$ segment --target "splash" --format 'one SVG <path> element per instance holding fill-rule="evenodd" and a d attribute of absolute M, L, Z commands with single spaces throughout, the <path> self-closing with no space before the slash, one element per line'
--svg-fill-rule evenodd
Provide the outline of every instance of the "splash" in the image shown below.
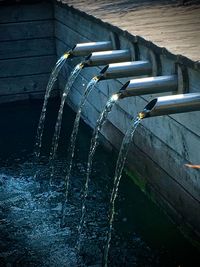
<path fill-rule="evenodd" d="M 44 129 L 44 124 L 46 116 L 46 111 L 48 102 L 50 95 L 50 94 L 57 79 L 58 75 L 60 71 L 64 65 L 67 59 L 70 55 L 70 53 L 64 53 L 66 54 L 62 55 L 56 63 L 53 69 L 49 80 L 47 86 L 45 94 L 44 101 L 40 117 L 37 130 L 35 146 L 35 150 L 34 153 L 36 157 L 36 159 L 38 159 L 40 155 L 41 146 L 42 142 L 42 137 Z"/>
<path fill-rule="evenodd" d="M 87 167 L 86 181 L 85 181 L 83 197 L 82 203 L 81 216 L 79 225 L 78 230 L 78 239 L 77 244 L 76 246 L 78 250 L 80 249 L 81 241 L 81 236 L 84 223 L 84 219 L 86 211 L 86 199 L 88 194 L 89 180 L 92 168 L 92 164 L 94 155 L 98 144 L 98 137 L 101 130 L 107 118 L 109 113 L 112 109 L 115 103 L 117 102 L 118 98 L 118 94 L 115 94 L 111 96 L 111 97 L 107 102 L 100 116 L 97 121 L 97 123 L 92 136 L 89 153 Z"/>
<path fill-rule="evenodd" d="M 114 179 L 114 183 L 111 195 L 109 207 L 109 225 L 108 230 L 106 236 L 106 242 L 104 250 L 103 261 L 103 266 L 106 267 L 108 266 L 108 255 L 110 244 L 112 233 L 112 229 L 115 211 L 115 207 L 114 206 L 118 191 L 123 169 L 124 167 L 128 152 L 130 144 L 131 143 L 136 129 L 140 123 L 142 118 L 139 115 L 137 118 L 133 120 L 133 122 L 130 127 L 127 131 L 124 137 L 120 150 L 116 166 Z"/>

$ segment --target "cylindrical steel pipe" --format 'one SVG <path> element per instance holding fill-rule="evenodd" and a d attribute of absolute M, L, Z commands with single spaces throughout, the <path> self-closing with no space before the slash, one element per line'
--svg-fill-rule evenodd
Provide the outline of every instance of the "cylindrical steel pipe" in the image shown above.
<path fill-rule="evenodd" d="M 107 65 L 106 67 L 102 69 L 99 76 L 97 77 L 101 80 L 111 79 L 127 77 L 135 76 L 140 75 L 146 75 L 151 74 L 152 70 L 152 67 L 150 62 L 148 61 L 135 61 L 133 62 L 129 62 L 115 63 Z"/>
<path fill-rule="evenodd" d="M 145 118 L 157 116 L 167 115 L 169 114 L 182 113 L 194 111 L 200 111 L 200 93 L 190 93 L 186 94 L 182 94 L 167 96 L 159 97 L 154 99 L 147 104 L 142 112 L 138 113 L 141 118 Z"/>
<path fill-rule="evenodd" d="M 101 42 L 96 42 L 80 43 L 75 45 L 70 51 L 70 55 L 75 57 L 78 56 L 87 56 L 92 52 L 102 51 L 106 51 L 112 49 L 112 45 L 111 41 L 103 41 Z"/>
<path fill-rule="evenodd" d="M 95 66 L 106 65 L 110 63 L 113 63 L 130 61 L 131 57 L 131 54 L 129 50 L 112 50 L 110 51 L 98 52 L 94 52 L 92 53 L 87 57 L 83 63 L 85 67 Z"/>
<path fill-rule="evenodd" d="M 153 94 L 166 92 L 177 91 L 178 85 L 178 79 L 176 75 L 171 75 L 167 76 L 163 76 L 151 77 L 135 79 L 129 81 L 125 84 L 123 86 L 119 92 L 119 98 L 122 98 L 134 96 L 149 94 Z"/>

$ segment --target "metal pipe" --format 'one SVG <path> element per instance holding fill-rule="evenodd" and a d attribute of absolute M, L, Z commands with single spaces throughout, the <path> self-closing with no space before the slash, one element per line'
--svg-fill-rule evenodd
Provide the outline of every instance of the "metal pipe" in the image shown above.
<path fill-rule="evenodd" d="M 87 56 L 92 52 L 102 51 L 106 51 L 112 49 L 112 45 L 111 41 L 103 41 L 101 42 L 95 42 L 81 43 L 77 44 L 71 49 L 69 53 L 71 57 L 82 56 Z"/>
<path fill-rule="evenodd" d="M 87 57 L 86 58 L 84 63 L 83 63 L 85 67 L 95 66 L 106 65 L 110 63 L 124 62 L 132 60 L 131 59 L 131 54 L 129 50 L 112 50 L 110 51 L 98 52 L 94 52 L 92 53 Z"/>
<path fill-rule="evenodd" d="M 115 63 L 107 65 L 106 67 L 102 69 L 99 76 L 98 75 L 99 80 L 103 80 L 119 78 L 134 76 L 140 75 L 144 75 L 151 74 L 152 72 L 152 67 L 150 62 L 148 61 L 135 61 L 133 62 L 129 62 Z"/>
<path fill-rule="evenodd" d="M 177 91 L 178 85 L 178 77 L 175 75 L 171 75 L 167 76 L 163 76 L 151 77 L 135 79 L 129 81 L 125 84 L 123 86 L 119 92 L 118 94 L 120 99 L 121 98 L 143 95 L 148 94 L 153 94 L 166 92 Z"/>
<path fill-rule="evenodd" d="M 138 113 L 141 118 L 145 118 L 157 116 L 167 115 L 169 114 L 182 113 L 194 111 L 200 111 L 200 93 L 190 93 L 186 94 L 180 94 L 176 95 L 159 97 L 154 99 L 147 104 L 142 112 Z"/>

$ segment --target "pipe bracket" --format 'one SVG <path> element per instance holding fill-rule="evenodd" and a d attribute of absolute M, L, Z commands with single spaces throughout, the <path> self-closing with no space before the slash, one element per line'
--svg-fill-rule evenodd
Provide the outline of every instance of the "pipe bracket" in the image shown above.
<path fill-rule="evenodd" d="M 182 94 L 189 93 L 189 78 L 188 71 L 186 66 L 179 63 L 175 63 L 175 73 L 178 77 L 178 88 L 177 92 L 178 94 Z"/>

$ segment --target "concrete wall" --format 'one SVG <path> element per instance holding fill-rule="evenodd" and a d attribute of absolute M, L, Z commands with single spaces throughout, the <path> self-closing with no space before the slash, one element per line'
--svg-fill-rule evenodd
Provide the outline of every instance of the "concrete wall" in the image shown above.
<path fill-rule="evenodd" d="M 199 118 L 200 112 L 191 112 L 193 113 L 182 114 L 146 119 L 137 130 L 128 158 L 129 167 L 140 176 L 146 186 L 145 190 L 154 198 L 177 223 L 182 228 L 190 229 L 189 235 L 195 237 L 200 235 L 200 170 L 188 168 L 184 165 L 185 163 L 200 164 L 200 129 Z M 175 73 L 175 66 L 178 62 L 178 69 L 185 68 L 184 70 L 189 76 L 188 87 L 186 83 L 186 89 L 190 92 L 200 92 L 200 71 L 191 61 L 169 54 L 165 50 L 155 46 L 141 38 L 137 38 L 119 29 L 74 9 L 60 4 L 55 4 L 55 33 L 57 52 L 58 57 L 66 50 L 77 43 L 88 41 L 113 40 L 116 48 L 130 48 L 132 52 L 132 58 L 141 59 L 147 59 L 151 50 L 157 60 L 157 64 L 161 74 L 168 74 Z M 107 122 L 102 132 L 103 136 L 112 143 L 115 148 L 119 149 L 122 138 L 126 130 L 130 125 L 130 119 L 136 116 L 137 112 L 142 110 L 146 103 L 156 95 L 147 95 L 149 96 L 135 97 L 119 101 L 111 113 Z M 83 111 L 83 117 L 87 124 L 94 127 L 98 117 L 109 96 L 120 88 L 126 79 L 120 79 L 100 82 L 96 88 L 90 95 Z M 100 68 L 86 68 L 82 73 L 75 83 L 70 98 L 70 105 L 76 110 L 77 106 L 80 101 L 83 90 L 83 84 L 87 84 L 90 79 L 99 72 Z M 59 82 L 59 88 L 63 88 L 72 66 L 79 61 L 74 59 L 74 62 L 68 64 L 62 72 Z M 180 85 L 182 77 L 179 75 Z"/>
<path fill-rule="evenodd" d="M 53 5 L 44 1 L 40 3 L 25 5 L 19 4 L 0 7 L 0 103 L 10 101 L 14 101 L 20 99 L 24 99 L 32 97 L 37 97 L 43 95 L 52 67 L 56 60 L 54 34 Z"/>
<path fill-rule="evenodd" d="M 128 33 L 67 6 L 57 3 L 52 4 L 44 1 L 38 4 L 28 5 L 17 5 L 6 7 L 1 7 L 0 14 L 0 103 L 24 99 L 32 97 L 43 97 L 47 82 L 56 59 L 65 51 L 72 47 L 78 42 L 112 40 L 114 48 L 129 48 L 132 53 L 132 59 L 146 59 L 152 56 L 156 61 L 159 74 L 170 74 L 176 72 L 175 64 L 179 66 L 178 69 L 184 68 L 189 77 L 187 89 L 191 92 L 200 92 L 200 71 L 198 65 L 182 57 L 177 57 L 139 37 L 132 36 Z M 185 163 L 200 164 L 200 129 L 199 118 L 200 112 L 191 112 L 193 113 L 181 114 L 147 119 L 137 128 L 128 158 L 128 165 L 132 171 L 136 173 L 145 186 L 144 190 L 150 194 L 177 223 L 180 227 L 190 229 L 189 235 L 194 238 L 200 235 L 200 170 L 185 167 Z M 147 103 L 153 96 L 149 95 L 121 100 L 110 114 L 109 118 L 101 134 L 118 150 L 125 132 L 130 125 L 130 121 Z M 83 111 L 83 118 L 91 127 L 95 126 L 98 117 L 110 95 L 120 89 L 122 85 L 127 79 L 102 81 L 90 95 Z M 90 79 L 99 72 L 100 68 L 85 68 L 73 86 L 69 99 L 69 104 L 76 110 L 77 106 L 80 101 L 83 90 L 83 84 L 87 84 Z M 71 69 L 81 59 L 73 59 L 63 69 L 59 79 L 59 88 L 63 89 Z M 181 81 L 181 74 L 179 80 Z"/>

